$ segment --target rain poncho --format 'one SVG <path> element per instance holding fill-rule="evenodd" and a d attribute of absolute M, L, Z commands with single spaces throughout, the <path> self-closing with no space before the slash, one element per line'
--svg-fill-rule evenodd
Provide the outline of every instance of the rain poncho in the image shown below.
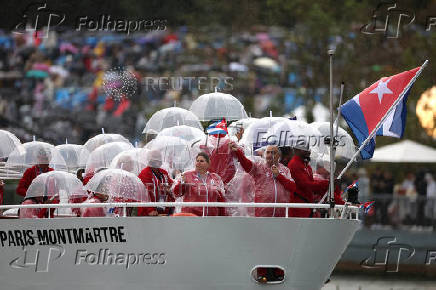
<path fill-rule="evenodd" d="M 44 168 L 39 167 L 41 166 L 36 165 L 32 167 L 27 169 L 20 180 L 18 186 L 16 190 L 16 193 L 21 196 L 26 196 L 27 189 L 28 189 L 32 182 L 36 177 L 42 173 L 47 173 L 45 172 L 53 171 L 53 169 L 48 167 Z"/>
<path fill-rule="evenodd" d="M 255 182 L 252 176 L 248 173 L 240 166 L 238 168 L 233 179 L 226 185 L 226 198 L 227 202 L 254 203 L 255 187 Z M 227 215 L 232 216 L 255 216 L 254 208 L 241 208 L 227 208 Z"/>
<path fill-rule="evenodd" d="M 81 208 L 81 212 L 80 216 L 83 217 L 105 217 L 107 212 L 107 209 L 103 207 L 94 207 L 92 208 Z M 101 203 L 105 202 L 103 201 L 96 196 L 95 195 L 90 197 L 85 201 L 83 202 L 87 203 Z"/>
<path fill-rule="evenodd" d="M 226 136 L 219 138 L 214 135 L 208 137 L 208 146 L 204 146 L 200 145 L 200 149 L 204 151 L 209 154 L 210 158 L 210 164 L 209 171 L 218 174 L 221 178 L 225 185 L 226 184 L 231 181 L 235 174 L 236 170 L 235 164 L 234 164 L 232 152 L 229 148 L 230 138 Z"/>
<path fill-rule="evenodd" d="M 173 183 L 173 181 L 168 174 L 166 170 L 158 168 L 145 167 L 138 176 L 146 187 L 149 195 L 150 201 L 153 202 L 159 201 L 160 202 L 174 202 L 175 200 L 173 195 L 170 190 L 165 190 L 166 188 L 170 189 Z M 138 216 L 148 216 L 151 212 L 156 211 L 160 214 L 169 214 L 172 212 L 172 208 L 157 208 L 150 207 L 146 208 L 138 208 Z"/>
<path fill-rule="evenodd" d="M 194 170 L 183 173 L 185 180 L 184 184 L 181 178 L 178 179 L 173 190 L 175 196 L 183 196 L 183 202 L 225 202 L 224 193 L 224 186 L 220 176 L 214 173 L 208 172 L 207 171 L 205 180 L 201 180 L 199 174 Z M 214 216 L 225 215 L 225 208 L 207 207 L 182 207 L 181 212 L 194 214 L 198 216 Z"/>
<path fill-rule="evenodd" d="M 292 179 L 288 168 L 279 163 L 277 166 L 280 174 L 274 179 L 272 171 L 265 159 L 261 159 L 254 162 L 246 158 L 241 148 L 239 148 L 235 153 L 244 170 L 253 177 L 255 184 L 255 202 L 260 203 L 289 203 L 293 194 L 295 191 L 295 184 Z M 255 208 L 255 216 L 260 217 L 284 217 L 286 213 L 286 208 Z"/>
<path fill-rule="evenodd" d="M 292 202 L 295 203 L 314 203 L 314 193 L 325 192 L 327 191 L 329 184 L 329 180 L 314 180 L 313 175 L 312 169 L 309 164 L 304 163 L 304 162 L 300 156 L 294 155 L 293 159 L 289 162 L 288 167 L 294 180 L 297 187 Z M 293 208 L 295 209 L 290 209 L 290 216 L 297 217 L 311 217 L 313 211 L 310 209 L 297 209 Z"/>
<path fill-rule="evenodd" d="M 45 218 L 47 214 L 47 210 L 46 208 L 40 209 L 42 208 L 22 208 L 20 209 L 19 210 L 19 218 Z M 39 203 L 35 200 L 36 199 L 30 198 L 25 200 L 22 203 L 22 205 L 37 204 Z"/>

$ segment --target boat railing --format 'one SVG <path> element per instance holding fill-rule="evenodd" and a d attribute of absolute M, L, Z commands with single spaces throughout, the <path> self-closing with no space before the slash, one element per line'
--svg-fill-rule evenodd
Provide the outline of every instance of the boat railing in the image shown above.
<path fill-rule="evenodd" d="M 205 208 L 209 207 L 230 208 L 286 208 L 285 218 L 289 217 L 288 209 L 315 209 L 328 211 L 333 209 L 329 204 L 307 203 L 250 203 L 228 202 L 109 202 L 107 203 L 76 203 L 54 204 L 38 204 L 16 205 L 0 205 L 0 210 L 30 208 L 48 208 L 52 209 L 71 208 L 97 208 L 101 207 L 110 208 L 123 208 L 123 217 L 127 216 L 127 208 L 148 207 L 201 207 Z M 335 205 L 332 212 L 334 213 L 329 215 L 330 218 L 355 219 L 359 219 L 359 207 L 351 204 L 346 204 L 344 205 Z"/>

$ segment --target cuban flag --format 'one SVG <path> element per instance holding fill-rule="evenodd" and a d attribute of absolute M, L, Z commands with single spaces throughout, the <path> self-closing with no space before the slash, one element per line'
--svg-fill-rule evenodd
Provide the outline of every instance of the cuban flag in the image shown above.
<path fill-rule="evenodd" d="M 207 133 L 210 135 L 226 135 L 228 134 L 226 121 L 224 117 L 221 121 L 218 121 L 211 124 L 207 129 Z"/>
<path fill-rule="evenodd" d="M 405 129 L 407 109 L 406 106 L 407 99 L 413 84 L 424 66 L 424 65 L 411 70 L 403 72 L 394 76 L 382 78 L 341 106 L 341 114 L 348 124 L 359 143 L 359 147 L 373 132 L 372 138 L 363 149 L 360 153 L 363 160 L 372 158 L 375 147 L 375 135 L 382 136 L 389 136 L 398 138 L 402 138 Z M 375 133 L 373 131 L 381 122 L 381 125 Z M 389 110 L 394 106 L 390 112 Z M 388 112 L 390 113 L 385 117 Z"/>
<path fill-rule="evenodd" d="M 368 201 L 363 204 L 360 205 L 360 209 L 362 209 L 365 215 L 370 215 L 370 216 L 374 214 L 375 210 L 374 203 L 376 202 L 372 201 Z"/>

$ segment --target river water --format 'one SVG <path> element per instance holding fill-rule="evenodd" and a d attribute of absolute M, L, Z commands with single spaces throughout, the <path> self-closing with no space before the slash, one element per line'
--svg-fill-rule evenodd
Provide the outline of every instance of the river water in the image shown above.
<path fill-rule="evenodd" d="M 423 281 L 396 279 L 396 280 L 377 277 L 348 276 L 347 276 L 332 276 L 331 282 L 325 285 L 321 290 L 436 290 L 436 281 Z"/>

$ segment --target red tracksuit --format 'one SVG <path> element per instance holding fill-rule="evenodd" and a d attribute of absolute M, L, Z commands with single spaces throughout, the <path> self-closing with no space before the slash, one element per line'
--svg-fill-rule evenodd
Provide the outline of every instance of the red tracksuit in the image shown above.
<path fill-rule="evenodd" d="M 198 174 L 195 170 L 184 172 L 185 182 L 183 185 L 180 179 L 174 187 L 174 196 L 183 196 L 183 202 L 225 202 L 224 191 L 224 185 L 220 177 L 216 173 L 207 172 L 206 179 L 201 181 Z M 207 207 L 204 208 L 200 207 L 183 207 L 181 211 L 184 213 L 191 213 L 200 216 L 220 216 L 225 215 L 225 208 Z"/>
<path fill-rule="evenodd" d="M 173 181 L 166 170 L 160 168 L 158 169 L 154 169 L 158 174 L 154 174 L 151 167 L 145 167 L 138 176 L 141 180 L 147 189 L 149 196 L 149 200 L 152 202 L 160 201 L 165 202 L 174 202 L 175 200 L 171 193 L 167 194 L 165 192 L 163 184 L 167 184 L 172 187 Z M 156 208 L 152 207 L 145 208 L 138 208 L 138 216 L 148 216 L 150 212 L 155 210 L 162 214 L 169 214 L 172 210 L 172 208 L 165 208 L 165 210 L 161 211 Z"/>
<path fill-rule="evenodd" d="M 103 207 L 92 207 L 88 208 L 81 208 L 81 217 L 106 217 L 107 215 L 106 216 L 107 209 Z M 98 198 L 99 197 L 93 196 L 84 201 L 86 202 L 84 203 L 103 203 L 103 201 Z"/>
<path fill-rule="evenodd" d="M 287 168 L 280 163 L 278 164 L 279 174 L 275 179 L 271 169 L 267 164 L 265 159 L 254 162 L 245 157 L 243 152 L 240 148 L 235 154 L 245 171 L 253 177 L 255 184 L 255 197 L 254 199 L 256 203 L 289 203 L 296 187 Z M 286 213 L 286 208 L 255 208 L 255 216 L 260 217 L 285 217 Z"/>
<path fill-rule="evenodd" d="M 27 190 L 32 182 L 39 174 L 48 172 L 53 170 L 52 168 L 44 169 L 46 170 L 41 169 L 38 165 L 34 165 L 33 167 L 27 169 L 20 180 L 17 188 L 16 191 L 17 194 L 25 198 Z"/>
<path fill-rule="evenodd" d="M 229 183 L 235 175 L 236 169 L 233 159 L 232 151 L 229 148 L 229 144 L 231 141 L 228 136 L 219 137 L 214 135 L 208 136 L 208 146 L 201 146 L 200 148 L 210 155 L 210 161 L 209 172 L 218 174 L 221 178 L 224 184 Z M 210 149 L 211 146 L 214 149 Z"/>
<path fill-rule="evenodd" d="M 291 173 L 292 177 L 295 181 L 296 187 L 296 192 L 292 201 L 294 203 L 314 203 L 314 193 L 319 192 L 325 192 L 328 188 L 329 184 L 329 180 L 314 180 L 312 170 L 309 164 L 304 163 L 300 156 L 294 155 L 293 159 L 288 163 L 288 167 Z M 312 209 L 296 209 L 294 208 L 289 210 L 289 215 L 293 217 L 312 217 Z"/>

